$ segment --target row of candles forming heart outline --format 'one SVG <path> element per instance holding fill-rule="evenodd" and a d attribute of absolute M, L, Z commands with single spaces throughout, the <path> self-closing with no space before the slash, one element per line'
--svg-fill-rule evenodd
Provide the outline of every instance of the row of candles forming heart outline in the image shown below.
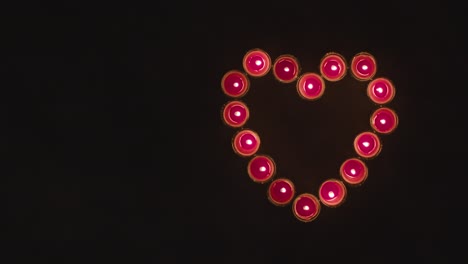
<path fill-rule="evenodd" d="M 342 181 L 334 178 L 324 181 L 319 188 L 318 197 L 309 193 L 300 194 L 293 201 L 292 210 L 295 217 L 300 221 L 309 222 L 317 218 L 321 209 L 321 203 L 329 207 L 337 207 L 343 203 L 347 195 L 347 191 L 345 183 L 351 186 L 359 186 L 367 179 L 368 170 L 363 160 L 374 158 L 381 152 L 382 144 L 377 134 L 390 134 L 395 130 L 398 124 L 398 117 L 394 110 L 381 106 L 392 101 L 395 95 L 395 87 L 389 79 L 381 77 L 373 79 L 377 71 L 377 64 L 375 58 L 367 52 L 360 52 L 353 57 L 350 68 L 353 77 L 360 81 L 370 81 L 367 87 L 367 94 L 371 101 L 380 106 L 370 117 L 370 124 L 373 130 L 363 132 L 356 136 L 354 142 L 354 148 L 358 156 L 345 160 L 340 167 L 340 174 Z M 242 128 L 246 123 L 250 115 L 247 105 L 238 99 L 246 95 L 250 87 L 250 82 L 247 76 L 256 78 L 265 76 L 272 69 L 275 79 L 283 83 L 291 83 L 296 81 L 296 88 L 298 93 L 303 99 L 312 101 L 320 98 L 325 93 L 325 81 L 336 82 L 342 79 L 346 75 L 348 70 L 345 59 L 340 54 L 333 52 L 325 54 L 321 60 L 319 68 L 320 74 L 312 72 L 306 72 L 299 76 L 301 68 L 298 61 L 294 56 L 287 54 L 279 56 L 273 64 L 268 53 L 260 49 L 252 49 L 246 53 L 243 59 L 243 66 L 244 72 L 237 70 L 231 70 L 224 74 L 221 81 L 221 85 L 223 93 L 233 99 L 223 106 L 222 113 L 222 118 L 225 124 L 234 128 Z M 252 157 L 247 166 L 248 175 L 254 182 L 261 183 L 269 182 L 276 175 L 276 164 L 270 156 L 257 154 L 260 147 L 260 137 L 255 131 L 248 129 L 242 129 L 233 137 L 232 144 L 234 152 L 242 157 Z M 289 179 L 279 178 L 270 182 L 268 190 L 268 198 L 274 205 L 283 206 L 290 204 L 295 195 L 295 186 Z"/>

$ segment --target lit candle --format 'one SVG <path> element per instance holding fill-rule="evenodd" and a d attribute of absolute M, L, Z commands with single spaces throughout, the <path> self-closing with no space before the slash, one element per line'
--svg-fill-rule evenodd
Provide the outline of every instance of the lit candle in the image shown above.
<path fill-rule="evenodd" d="M 258 135 L 258 134 L 251 130 L 242 130 L 235 135 L 232 143 L 234 151 L 239 155 L 242 156 L 250 156 L 256 153 L 258 150 L 260 146 L 260 139 Z"/>
<path fill-rule="evenodd" d="M 370 121 L 372 128 L 379 133 L 384 134 L 389 134 L 395 130 L 398 124 L 398 117 L 396 113 L 392 109 L 388 108 L 378 108 L 372 115 Z"/>
<path fill-rule="evenodd" d="M 290 180 L 286 179 L 275 179 L 270 185 L 268 189 L 268 197 L 269 199 L 274 205 L 283 206 L 289 203 L 293 199 L 295 192 L 295 188 L 293 184 Z"/>
<path fill-rule="evenodd" d="M 320 199 L 324 205 L 331 207 L 336 207 L 340 205 L 344 202 L 347 193 L 345 185 L 340 181 L 338 180 L 333 179 L 329 179 L 323 183 L 322 184 L 319 189 L 319 195 Z"/>
<path fill-rule="evenodd" d="M 223 112 L 223 120 L 228 126 L 235 127 L 235 128 L 243 126 L 247 121 L 249 117 L 249 110 L 247 106 L 242 102 L 238 101 L 232 101 L 227 103 L 224 107 Z"/>
<path fill-rule="evenodd" d="M 269 71 L 271 67 L 271 61 L 270 57 L 265 51 L 258 49 L 253 49 L 255 50 L 251 50 L 246 53 L 243 59 L 243 67 L 246 72 L 250 75 L 254 77 L 260 77 L 266 75 Z"/>
<path fill-rule="evenodd" d="M 273 71 L 275 78 L 281 82 L 286 83 L 294 82 L 299 74 L 300 69 L 299 68 L 299 64 L 296 58 L 290 55 L 282 55 L 277 58 L 273 66 Z"/>
<path fill-rule="evenodd" d="M 320 204 L 319 200 L 313 195 L 308 193 L 305 193 L 300 195 L 294 200 L 292 208 L 293 209 L 293 213 L 298 220 L 305 222 L 309 222 L 315 219 L 319 215 L 321 207 Z"/>
<path fill-rule="evenodd" d="M 364 132 L 356 136 L 356 137 L 354 141 L 354 148 L 358 155 L 364 158 L 372 158 L 376 156 L 380 153 L 381 149 L 381 144 L 379 139 L 378 136 L 371 132 Z"/>
<path fill-rule="evenodd" d="M 367 94 L 368 96 L 374 103 L 379 104 L 386 104 L 393 100 L 393 99 L 395 95 L 395 89 L 393 84 L 389 79 L 383 78 L 377 78 L 369 83 L 367 89 Z"/>
<path fill-rule="evenodd" d="M 340 168 L 340 174 L 343 180 L 348 183 L 352 185 L 359 185 L 363 183 L 367 178 L 368 174 L 368 169 L 364 162 L 359 159 L 355 158 L 350 158 L 343 162 L 343 163 Z"/>
<path fill-rule="evenodd" d="M 374 57 L 370 54 L 365 52 L 361 52 L 353 57 L 351 64 L 351 71 L 353 75 L 357 80 L 364 81 L 372 79 L 376 73 L 377 69 L 376 61 Z"/>
<path fill-rule="evenodd" d="M 320 70 L 322 77 L 329 81 L 338 81 L 342 79 L 346 74 L 346 63 L 344 59 L 340 54 L 331 52 L 325 55 L 322 59 L 320 65 Z"/>
<path fill-rule="evenodd" d="M 302 98 L 309 100 L 314 100 L 320 98 L 323 94 L 325 90 L 325 84 L 323 80 L 318 74 L 312 73 L 305 73 L 300 77 L 296 87 L 299 94 Z"/>
<path fill-rule="evenodd" d="M 239 98 L 245 95 L 247 92 L 249 88 L 249 81 L 246 76 L 242 73 L 238 71 L 234 70 L 227 72 L 223 77 L 221 82 L 221 86 L 223 91 L 227 96 L 235 98 Z"/>
<path fill-rule="evenodd" d="M 275 163 L 274 162 L 272 158 L 267 156 L 262 155 L 258 155 L 251 159 L 248 165 L 248 174 L 251 179 L 255 182 L 263 183 L 268 181 L 269 180 L 274 176 L 276 169 Z"/>

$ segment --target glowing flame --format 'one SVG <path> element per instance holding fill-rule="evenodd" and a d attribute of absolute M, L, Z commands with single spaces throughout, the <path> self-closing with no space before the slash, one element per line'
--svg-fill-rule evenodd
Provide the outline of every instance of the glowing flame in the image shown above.
<path fill-rule="evenodd" d="M 350 171 L 352 175 L 355 175 L 356 174 L 356 170 L 355 169 L 351 169 Z"/>
<path fill-rule="evenodd" d="M 285 67 L 284 70 L 285 72 L 289 72 L 290 71 L 289 67 Z"/>
<path fill-rule="evenodd" d="M 236 83 L 233 83 L 234 88 L 235 87 L 239 87 L 240 84 L 238 82 L 234 82 Z"/>
<path fill-rule="evenodd" d="M 303 210 L 308 211 L 310 209 L 309 206 L 305 205 L 304 207 L 303 205 Z"/>
<path fill-rule="evenodd" d="M 254 143 L 253 142 L 251 139 L 247 139 L 246 142 L 246 144 L 250 145 Z"/>
<path fill-rule="evenodd" d="M 369 147 L 370 145 L 370 143 L 368 142 L 363 142 L 362 145 L 366 147 Z"/>
<path fill-rule="evenodd" d="M 263 166 L 258 169 L 262 172 L 265 172 L 266 171 L 266 167 L 264 166 Z"/>
<path fill-rule="evenodd" d="M 286 188 L 282 187 L 280 190 L 281 193 L 286 193 Z"/>
<path fill-rule="evenodd" d="M 334 198 L 335 196 L 334 192 L 333 191 L 329 191 L 328 195 L 330 198 Z"/>
<path fill-rule="evenodd" d="M 259 66 L 263 63 L 259 60 L 256 60 L 255 63 L 258 67 Z"/>
<path fill-rule="evenodd" d="M 331 70 L 335 71 L 339 68 L 335 65 L 332 65 L 331 68 Z"/>

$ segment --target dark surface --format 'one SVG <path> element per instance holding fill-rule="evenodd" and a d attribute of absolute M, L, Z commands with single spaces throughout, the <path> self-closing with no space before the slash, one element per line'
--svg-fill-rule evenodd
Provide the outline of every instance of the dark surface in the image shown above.
<path fill-rule="evenodd" d="M 463 191 L 465 146 L 463 93 L 466 88 L 466 43 L 461 10 L 447 4 L 401 5 L 392 2 L 379 6 L 349 4 L 340 7 L 315 4 L 282 6 L 245 5 L 238 9 L 232 4 L 157 5 L 153 7 L 116 6 L 86 11 L 65 5 L 66 12 L 50 7 L 36 7 L 15 18 L 7 43 L 8 54 L 2 61 L 2 70 L 10 84 L 3 86 L 2 106 L 3 112 L 2 152 L 6 157 L 5 167 L 14 169 L 6 174 L 7 217 L 13 236 L 7 240 L 18 261 L 24 257 L 69 263 L 118 260 L 130 263 L 190 263 L 197 259 L 211 259 L 221 263 L 316 263 L 315 258 L 328 257 L 326 262 L 397 263 L 410 259 L 423 263 L 446 263 L 453 259 L 465 234 L 460 217 L 466 208 Z M 320 58 L 328 51 L 340 52 L 349 62 L 354 54 L 366 50 L 375 56 L 379 66 L 377 76 L 389 77 L 397 87 L 396 99 L 389 105 L 400 116 L 400 125 L 393 134 L 382 137 L 384 148 L 377 158 L 368 162 L 370 176 L 363 186 L 350 189 L 347 201 L 337 209 L 324 208 L 316 221 L 306 224 L 295 220 L 290 207 L 274 207 L 266 198 L 267 185 L 254 184 L 246 174 L 247 159 L 236 156 L 229 145 L 236 130 L 224 125 L 219 117 L 221 108 L 229 99 L 221 92 L 220 81 L 224 73 L 232 69 L 242 70 L 241 58 L 251 48 L 263 48 L 273 59 L 287 52 L 298 57 L 304 71 L 317 71 Z M 271 72 L 265 78 L 252 79 L 252 87 L 244 100 L 249 106 L 252 114 L 247 126 L 259 132 L 262 140 L 260 152 L 272 155 L 278 166 L 278 175 L 293 180 L 299 192 L 317 193 L 318 186 L 325 179 L 338 176 L 338 168 L 343 160 L 354 155 L 352 143 L 355 134 L 369 129 L 368 118 L 375 107 L 365 96 L 366 82 L 357 82 L 349 74 L 340 82 L 328 83 L 324 97 L 314 103 L 299 98 L 293 84 L 283 85 L 275 81 Z"/>

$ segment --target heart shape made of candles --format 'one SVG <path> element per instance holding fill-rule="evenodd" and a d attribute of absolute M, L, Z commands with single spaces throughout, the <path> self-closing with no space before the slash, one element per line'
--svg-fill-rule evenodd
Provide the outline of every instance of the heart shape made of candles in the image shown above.
<path fill-rule="evenodd" d="M 368 171 L 365 161 L 378 156 L 383 146 L 378 134 L 384 135 L 392 133 L 398 125 L 398 116 L 394 110 L 384 106 L 393 100 L 395 93 L 395 88 L 392 82 L 387 78 L 382 77 L 374 78 L 377 72 L 377 63 L 375 58 L 367 52 L 360 52 L 353 57 L 349 69 L 343 56 L 335 52 L 330 52 L 324 55 L 319 63 L 319 72 L 306 72 L 301 74 L 301 69 L 297 58 L 289 54 L 278 56 L 273 63 L 268 53 L 261 49 L 252 49 L 246 53 L 242 61 L 243 70 L 231 70 L 225 73 L 221 81 L 221 87 L 224 94 L 232 99 L 222 107 L 222 120 L 227 126 L 240 129 L 234 136 L 232 140 L 232 148 L 238 156 L 250 158 L 247 168 L 247 174 L 255 183 L 269 183 L 267 194 L 269 201 L 276 206 L 286 206 L 292 202 L 292 210 L 295 217 L 302 222 L 310 222 L 318 217 L 322 204 L 328 207 L 337 207 L 345 201 L 347 194 L 347 186 L 359 186 L 367 179 Z M 368 81 L 367 88 L 367 95 L 370 100 L 380 107 L 372 113 L 370 120 L 370 129 L 357 134 L 353 144 L 357 157 L 351 157 L 344 161 L 339 169 L 339 178 L 331 178 L 324 181 L 318 189 L 318 194 L 306 193 L 296 195 L 295 187 L 292 181 L 283 177 L 276 178 L 276 164 L 271 156 L 258 153 L 261 143 L 260 137 L 255 131 L 243 128 L 250 116 L 249 107 L 239 99 L 246 95 L 250 87 L 250 78 L 260 78 L 272 71 L 276 80 L 283 83 L 291 83 L 296 82 L 296 88 L 300 97 L 306 100 L 312 101 L 320 99 L 324 94 L 327 82 L 337 82 L 344 78 L 349 70 L 354 78 L 363 82 Z"/>

